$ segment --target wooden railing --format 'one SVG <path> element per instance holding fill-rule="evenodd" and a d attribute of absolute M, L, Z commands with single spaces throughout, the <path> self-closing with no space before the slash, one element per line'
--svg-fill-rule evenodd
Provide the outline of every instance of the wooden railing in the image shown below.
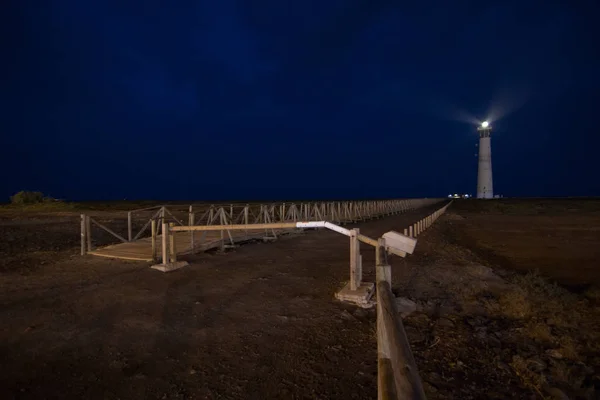
<path fill-rule="evenodd" d="M 313 202 L 289 203 L 212 205 L 208 204 L 194 204 L 187 206 L 174 205 L 170 206 L 162 205 L 128 211 L 126 232 L 118 233 L 119 229 L 109 226 L 108 222 L 103 224 L 85 214 L 81 215 L 82 254 L 92 250 L 92 225 L 108 233 L 121 242 L 131 242 L 141 238 L 161 234 L 163 223 L 171 223 L 180 226 L 252 224 L 300 221 L 328 221 L 341 225 L 410 211 L 432 205 L 444 199 L 404 199 L 364 201 Z M 229 236 L 229 245 L 234 245 L 232 235 L 224 235 L 223 237 Z M 269 232 L 271 238 L 276 238 L 275 230 Z M 156 231 L 151 230 L 152 221 L 155 221 Z M 134 230 L 134 225 L 142 226 L 136 233 Z"/>
<path fill-rule="evenodd" d="M 426 399 L 416 364 L 400 317 L 397 310 L 396 299 L 391 289 L 391 266 L 387 264 L 384 247 L 386 241 L 382 241 L 377 249 L 376 284 L 377 318 L 378 387 L 378 400 L 417 400 Z"/>
<path fill-rule="evenodd" d="M 325 221 L 319 222 L 290 222 L 225 225 L 183 226 L 176 227 L 172 224 L 163 228 L 166 233 L 162 238 L 163 254 L 163 265 L 176 262 L 176 253 L 173 233 L 180 232 L 208 231 L 226 229 L 234 230 L 255 229 L 291 229 L 304 226 L 327 228 L 350 237 L 351 248 L 358 249 L 353 243 L 352 239 L 375 247 L 376 255 L 376 283 L 377 329 L 378 378 L 378 400 L 419 400 L 426 399 L 416 363 L 400 316 L 397 309 L 396 299 L 392 291 L 392 270 L 387 260 L 389 249 L 384 238 L 375 240 L 364 235 L 359 234 L 356 229 L 346 229 Z M 434 212 L 418 221 L 405 230 L 415 236 L 419 235 L 432 225 L 439 217 L 443 215 L 452 202 L 449 202 Z M 350 275 L 351 281 L 356 279 L 355 270 L 351 261 Z"/>
<path fill-rule="evenodd" d="M 162 261 L 164 265 L 177 261 L 174 233 L 188 231 L 192 233 L 196 231 L 267 229 L 287 229 L 307 227 L 321 227 L 331 229 L 350 237 L 355 257 L 351 263 L 350 274 L 356 286 L 360 283 L 360 273 L 357 266 L 361 265 L 358 241 L 376 247 L 376 281 L 378 368 L 378 399 L 411 400 L 426 399 L 414 358 L 397 308 L 395 296 L 392 291 L 392 270 L 387 261 L 386 241 L 383 237 L 375 240 L 359 233 L 358 229 L 347 229 L 334 225 L 331 221 L 341 224 L 354 221 L 394 214 L 435 204 L 444 199 L 413 199 L 366 202 L 335 202 L 331 203 L 271 204 L 236 206 L 208 206 L 196 221 L 194 205 L 188 208 L 189 217 L 187 226 L 164 206 L 133 211 L 156 211 L 140 232 L 151 226 L 153 254 L 154 258 L 158 244 L 158 227 L 162 225 Z M 405 236 L 416 238 L 443 215 L 452 201 L 403 230 Z M 127 240 L 88 216 L 82 215 L 81 225 L 82 237 L 82 254 L 91 247 L 89 233 L 91 222 L 123 241 Z M 178 222 L 166 222 L 169 216 Z M 131 223 L 128 223 L 128 232 L 131 232 Z M 131 221 L 130 213 L 127 221 Z"/>
<path fill-rule="evenodd" d="M 415 361 L 404 329 L 402 321 L 397 309 L 396 299 L 392 291 L 392 270 L 387 261 L 387 255 L 385 251 L 385 239 L 379 239 L 376 255 L 376 285 L 377 319 L 378 369 L 378 400 L 420 400 L 426 398 Z M 432 225 L 446 210 L 450 206 L 451 201 L 439 209 L 404 230 L 405 234 L 410 230 L 410 236 L 415 237 Z"/>

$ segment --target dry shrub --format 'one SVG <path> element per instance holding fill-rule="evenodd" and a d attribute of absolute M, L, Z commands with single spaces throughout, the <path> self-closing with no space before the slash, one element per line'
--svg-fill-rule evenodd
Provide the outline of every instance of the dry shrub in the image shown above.
<path fill-rule="evenodd" d="M 41 192 L 29 191 L 21 191 L 10 197 L 10 199 L 12 204 L 21 205 L 41 203 L 44 201 L 44 197 Z"/>
<path fill-rule="evenodd" d="M 514 282 L 521 287 L 528 293 L 535 296 L 548 297 L 552 298 L 557 297 L 568 296 L 570 293 L 556 284 L 548 282 L 544 277 L 540 275 L 538 271 L 534 271 L 523 275 L 518 275 L 514 278 Z"/>
<path fill-rule="evenodd" d="M 586 395 L 581 390 L 585 383 L 586 371 L 582 370 L 581 366 L 573 365 L 562 360 L 551 363 L 553 364 L 550 368 L 550 376 L 554 382 L 560 386 L 572 388 L 580 393 L 576 398 L 595 398 L 593 394 L 594 389 L 590 387 L 588 389 L 589 394 Z"/>
<path fill-rule="evenodd" d="M 531 315 L 531 305 L 526 292 L 522 288 L 516 287 L 513 289 L 505 292 L 501 294 L 498 300 L 498 312 L 509 318 L 516 319 L 524 319 Z"/>
<path fill-rule="evenodd" d="M 533 272 L 514 277 L 514 283 L 517 284 L 526 295 L 530 303 L 530 306 L 538 317 L 551 319 L 554 325 L 562 327 L 575 327 L 581 320 L 581 299 L 576 295 L 561 287 L 554 283 L 550 283 L 536 272 Z"/>
<path fill-rule="evenodd" d="M 577 345 L 575 341 L 569 336 L 562 336 L 558 338 L 560 344 L 560 348 L 558 350 L 562 355 L 564 357 L 571 360 L 575 361 L 579 360 L 579 354 L 577 350 Z"/>
<path fill-rule="evenodd" d="M 523 358 L 518 355 L 514 356 L 510 365 L 525 387 L 532 389 L 539 393 L 542 398 L 545 398 L 541 393 L 541 389 L 546 384 L 546 380 L 545 376 L 541 373 L 533 371 L 529 368 L 530 364 Z"/>
<path fill-rule="evenodd" d="M 572 368 L 569 368 L 565 362 L 561 361 L 556 361 L 550 369 L 551 376 L 554 381 L 560 383 L 569 383 L 572 378 Z"/>
<path fill-rule="evenodd" d="M 554 342 L 554 338 L 550 328 L 547 324 L 535 321 L 531 321 L 526 325 L 525 332 L 530 338 L 539 343 L 546 344 L 550 344 Z"/>
<path fill-rule="evenodd" d="M 584 292 L 584 296 L 588 299 L 595 302 L 599 302 L 600 300 L 600 287 L 596 286 L 592 286 Z"/>

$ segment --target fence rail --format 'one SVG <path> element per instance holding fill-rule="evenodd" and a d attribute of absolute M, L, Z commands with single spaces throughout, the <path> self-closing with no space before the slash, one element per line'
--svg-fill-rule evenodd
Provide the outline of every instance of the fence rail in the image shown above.
<path fill-rule="evenodd" d="M 101 223 L 95 220 L 91 224 L 87 221 L 88 215 L 82 214 L 82 244 L 82 254 L 93 250 L 92 226 L 108 233 L 122 242 L 132 242 L 143 238 L 161 234 L 164 223 L 173 223 L 178 226 L 248 225 L 255 224 L 267 224 L 281 222 L 316 221 L 327 221 L 340 225 L 401 213 L 428 206 L 444 200 L 435 198 L 433 199 L 405 199 L 365 201 L 312 202 L 292 203 L 244 204 L 213 205 L 207 204 L 194 204 L 187 206 L 169 206 L 163 205 L 133 210 L 126 212 L 126 220 Z M 229 245 L 235 245 L 235 240 L 228 230 L 223 230 L 222 235 Z M 266 231 L 266 238 L 276 238 L 277 234 L 274 228 Z M 156 224 L 156 231 L 152 232 L 151 226 L 153 220 Z M 120 232 L 124 222 L 126 222 L 126 232 Z"/>
<path fill-rule="evenodd" d="M 392 270 L 386 259 L 386 254 L 384 250 L 385 240 L 379 239 L 380 243 L 376 255 L 376 286 L 377 320 L 378 368 L 378 400 L 420 400 L 426 398 L 418 371 L 402 321 L 397 309 L 395 297 L 392 291 Z M 405 234 L 410 231 L 412 236 L 416 236 L 422 233 L 436 221 L 439 217 L 443 215 L 452 202 L 450 202 L 404 230 Z"/>

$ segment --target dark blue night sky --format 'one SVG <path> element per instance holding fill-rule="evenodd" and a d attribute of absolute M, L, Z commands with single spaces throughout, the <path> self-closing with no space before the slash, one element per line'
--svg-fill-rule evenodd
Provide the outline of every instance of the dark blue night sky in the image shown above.
<path fill-rule="evenodd" d="M 55 197 L 77 200 L 136 199 L 206 200 L 231 199 L 297 199 L 446 196 L 449 192 L 475 193 L 477 167 L 476 124 L 488 117 L 495 129 L 492 140 L 495 192 L 507 196 L 547 196 L 600 195 L 599 125 L 600 97 L 600 7 L 596 1 L 444 1 L 314 0 L 100 1 L 84 0 L 23 1 L 7 0 L 1 4 L 2 85 L 1 114 L 2 149 L 0 199 L 22 189 L 42 191 Z"/>

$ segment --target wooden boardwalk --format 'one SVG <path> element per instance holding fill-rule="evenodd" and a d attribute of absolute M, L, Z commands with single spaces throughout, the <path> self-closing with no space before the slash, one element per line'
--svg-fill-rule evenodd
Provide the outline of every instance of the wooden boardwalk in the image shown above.
<path fill-rule="evenodd" d="M 234 231 L 223 232 L 224 239 L 221 238 L 221 231 L 193 232 L 193 249 L 192 246 L 192 232 L 177 232 L 174 234 L 175 240 L 175 245 L 178 255 L 183 255 L 201 252 L 220 247 L 225 243 L 225 246 L 231 245 L 231 238 L 235 244 L 240 244 L 247 241 L 261 239 L 266 240 L 270 240 L 274 239 L 273 230 L 269 230 L 267 234 L 264 230 Z M 153 261 L 152 254 L 152 239 L 149 237 L 130 242 L 111 245 L 99 248 L 87 253 L 89 254 L 104 257 L 119 259 L 141 261 Z M 162 235 L 157 235 L 157 261 L 161 259 L 162 255 Z M 298 230 L 276 230 L 274 234 L 279 235 L 289 233 Z"/>

